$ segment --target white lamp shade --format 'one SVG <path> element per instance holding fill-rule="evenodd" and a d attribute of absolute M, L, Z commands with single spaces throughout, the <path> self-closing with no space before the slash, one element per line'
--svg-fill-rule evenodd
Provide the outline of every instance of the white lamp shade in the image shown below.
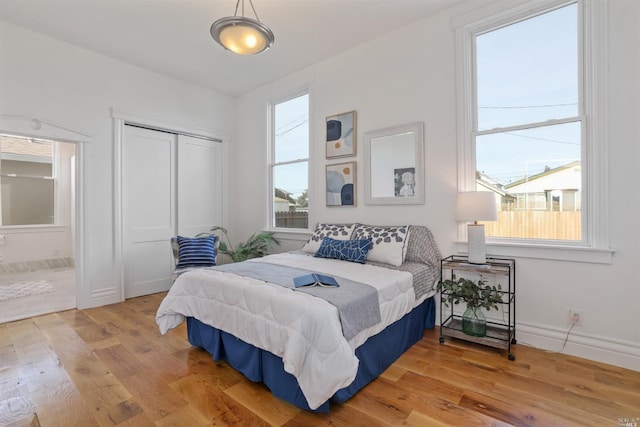
<path fill-rule="evenodd" d="M 456 219 L 459 221 L 493 221 L 497 220 L 496 198 L 494 192 L 477 191 L 479 192 L 461 192 L 457 194 Z"/>

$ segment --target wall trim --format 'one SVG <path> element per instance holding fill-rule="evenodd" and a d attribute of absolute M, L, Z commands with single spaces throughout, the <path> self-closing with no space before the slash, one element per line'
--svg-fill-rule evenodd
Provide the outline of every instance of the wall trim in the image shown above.
<path fill-rule="evenodd" d="M 545 244 L 506 242 L 497 242 L 487 237 L 487 255 L 514 258 L 544 259 L 554 261 L 564 261 L 601 264 L 612 264 L 615 250 L 576 246 Z M 468 254 L 468 242 L 464 241 L 455 241 L 458 253 Z"/>
<path fill-rule="evenodd" d="M 91 290 L 89 297 L 91 301 L 91 306 L 94 307 L 103 306 L 114 303 L 115 298 L 118 293 L 116 287 L 110 287 L 97 290 Z"/>
<path fill-rule="evenodd" d="M 62 268 L 75 268 L 75 263 L 72 257 L 63 257 L 59 258 L 53 258 L 11 263 L 4 263 L 0 264 L 0 274 L 7 274 L 24 273 L 36 270 L 42 270 Z"/>
<path fill-rule="evenodd" d="M 91 137 L 88 135 L 50 121 L 34 117 L 18 115 L 0 115 L 0 129 L 9 129 L 5 132 L 11 133 L 17 136 L 46 139 L 70 143 L 85 143 L 91 141 Z M 1 133 L 6 131 L 0 130 Z"/>
<path fill-rule="evenodd" d="M 149 127 L 153 129 L 191 136 L 212 139 L 221 142 L 230 140 L 230 135 L 226 132 L 211 128 L 188 124 L 177 123 L 173 122 L 169 119 L 165 119 L 147 116 L 139 113 L 123 111 L 112 107 L 111 114 L 113 119 L 118 119 L 128 124 L 139 125 Z"/>
<path fill-rule="evenodd" d="M 561 351 L 564 340 L 567 335 L 567 330 L 561 330 L 540 325 L 518 323 L 516 329 L 516 350 L 518 345 L 526 345 L 553 352 L 557 352 L 600 362 L 638 371 L 640 371 L 640 346 L 637 344 L 594 335 L 582 334 L 574 329 L 569 335 L 565 347 Z"/>

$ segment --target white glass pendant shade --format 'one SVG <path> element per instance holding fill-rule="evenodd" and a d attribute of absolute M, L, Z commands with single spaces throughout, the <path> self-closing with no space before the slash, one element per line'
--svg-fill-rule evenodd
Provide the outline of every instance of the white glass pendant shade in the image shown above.
<path fill-rule="evenodd" d="M 226 49 L 241 55 L 249 55 L 259 53 L 267 49 L 273 44 L 274 36 L 270 29 L 260 22 L 251 18 L 243 17 L 228 17 L 217 20 L 211 27 L 211 34 L 215 41 L 221 45 Z"/>

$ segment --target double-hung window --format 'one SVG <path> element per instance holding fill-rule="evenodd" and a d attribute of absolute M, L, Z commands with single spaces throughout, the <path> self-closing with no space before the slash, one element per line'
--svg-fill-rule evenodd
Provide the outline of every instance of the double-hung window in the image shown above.
<path fill-rule="evenodd" d="M 495 10 L 482 19 L 463 18 L 456 24 L 458 55 L 461 71 L 458 76 L 459 96 L 459 186 L 459 191 L 486 191 L 495 193 L 499 220 L 485 223 L 488 241 L 565 247 L 607 247 L 605 216 L 606 196 L 602 190 L 606 172 L 606 153 L 600 125 L 603 121 L 601 89 L 604 65 L 599 63 L 604 57 L 596 35 L 604 24 L 603 2 L 584 0 L 536 0 L 508 10 Z M 596 7 L 597 11 L 585 7 L 585 2 Z"/>
<path fill-rule="evenodd" d="M 11 136 L 0 134 L 0 226 L 35 225 L 49 225 L 55 223 L 55 169 L 54 165 L 55 143 L 51 141 Z"/>
<path fill-rule="evenodd" d="M 292 97 L 270 104 L 271 134 L 271 151 L 270 172 L 271 192 L 270 207 L 271 227 L 278 229 L 308 229 L 309 204 L 308 185 L 309 153 L 309 94 L 305 92 L 296 94 Z"/>

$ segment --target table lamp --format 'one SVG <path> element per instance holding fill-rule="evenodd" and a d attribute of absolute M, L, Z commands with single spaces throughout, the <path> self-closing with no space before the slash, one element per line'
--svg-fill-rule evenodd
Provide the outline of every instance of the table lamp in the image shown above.
<path fill-rule="evenodd" d="M 472 192 L 460 192 L 457 197 L 456 214 L 457 221 L 473 221 L 473 223 L 468 225 L 468 262 L 475 264 L 486 264 L 486 258 L 485 228 L 484 224 L 478 224 L 478 221 L 493 221 L 497 220 L 496 198 L 493 192 L 481 191 L 476 191 Z"/>

